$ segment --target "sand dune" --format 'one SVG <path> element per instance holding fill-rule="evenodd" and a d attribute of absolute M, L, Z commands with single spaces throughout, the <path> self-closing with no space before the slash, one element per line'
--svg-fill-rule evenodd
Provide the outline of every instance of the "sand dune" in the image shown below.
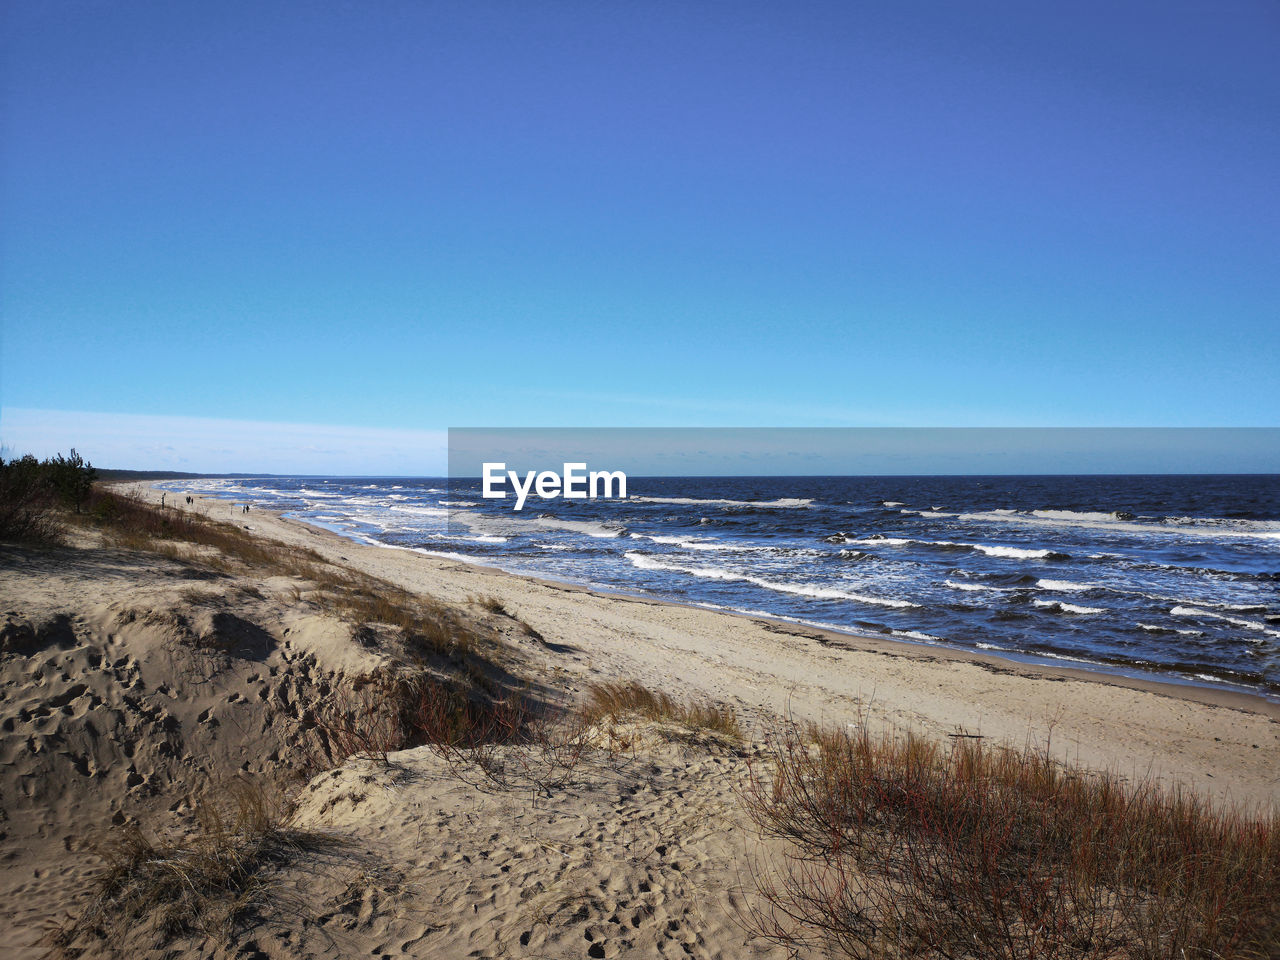
<path fill-rule="evenodd" d="M 747 728 L 744 743 L 695 743 L 646 724 L 614 730 L 606 750 L 599 740 L 552 789 L 529 774 L 499 785 L 424 746 L 399 752 L 390 765 L 359 758 L 316 774 L 307 734 L 315 705 L 339 684 L 404 661 L 389 636 L 368 636 L 306 598 L 309 584 L 287 576 L 255 577 L 91 542 L 56 549 L 0 548 L 0 682 L 1 924 L 13 931 L 0 950 L 18 958 L 45 954 L 49 931 L 83 908 L 101 864 L 93 845 L 128 823 L 173 836 L 191 829 L 197 796 L 240 773 L 298 797 L 292 826 L 325 837 L 327 845 L 272 866 L 272 895 L 248 929 L 217 943 L 190 936 L 171 945 L 178 956 L 635 956 L 788 956 L 787 950 L 750 938 L 738 919 L 752 897 L 746 869 L 760 848 L 740 809 L 738 791 L 759 754 L 763 732 L 782 714 L 840 724 L 903 725 L 939 737 L 958 732 L 1043 745 L 1069 759 L 1139 777 L 1147 774 L 1254 805 L 1275 803 L 1280 729 L 1274 704 L 959 656 L 516 577 L 451 561 L 362 545 L 267 514 L 253 514 L 242 526 L 466 610 L 476 629 L 494 637 L 549 699 L 570 703 L 595 679 L 635 678 L 657 689 L 732 704 Z M 147 955 L 147 930 L 127 942 L 129 955 Z M 496 598 L 501 611 L 467 603 L 478 596 Z M 494 763 L 514 764 L 521 759 L 496 749 Z"/>

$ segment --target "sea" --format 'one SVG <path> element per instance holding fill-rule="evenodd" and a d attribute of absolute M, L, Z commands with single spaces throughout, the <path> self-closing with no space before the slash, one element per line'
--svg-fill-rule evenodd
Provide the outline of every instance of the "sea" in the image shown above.
<path fill-rule="evenodd" d="M 157 486 L 277 511 L 361 542 L 502 568 L 506 571 L 910 643 L 982 651 L 1008 659 L 1247 692 L 1280 702 L 1280 476 L 1122 476 L 807 477 L 628 478 L 627 499 L 543 500 L 531 497 L 517 514 L 512 500 L 483 499 L 479 479 L 318 477 L 227 478 L 168 481 Z"/>

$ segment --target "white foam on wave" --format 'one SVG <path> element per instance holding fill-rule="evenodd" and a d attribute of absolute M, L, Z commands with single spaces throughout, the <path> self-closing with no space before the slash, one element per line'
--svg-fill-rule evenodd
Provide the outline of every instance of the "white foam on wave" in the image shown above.
<path fill-rule="evenodd" d="M 1085 584 L 1067 581 L 1048 579 L 1041 579 L 1037 581 L 1036 586 L 1042 589 L 1054 591 L 1086 591 L 1095 588 L 1090 584 Z"/>
<path fill-rule="evenodd" d="M 1046 609 L 1056 610 L 1060 612 L 1081 615 L 1101 614 L 1107 612 L 1104 608 L 1099 608 L 1076 605 L 1059 601 L 1035 599 L 1033 602 L 1035 606 Z"/>
<path fill-rule="evenodd" d="M 1078 527 L 1121 532 L 1132 535 L 1199 536 L 1210 538 L 1223 538 L 1232 537 L 1266 539 L 1280 539 L 1280 522 L 1272 521 L 1237 520 L 1222 518 L 1171 517 L 1162 519 L 1123 520 L 1114 512 L 1055 510 L 1023 511 L 999 509 L 955 515 L 962 521 L 997 522 L 1009 522 L 1050 527 Z"/>
<path fill-rule="evenodd" d="M 1202 637 L 1205 635 L 1203 631 L 1179 628 L 1166 627 L 1162 626 L 1142 623 L 1138 623 L 1138 627 L 1145 632 L 1160 633 L 1175 633 L 1188 636 Z"/>
<path fill-rule="evenodd" d="M 1036 653 L 1036 656 L 1057 660 L 1089 664 L 1094 664 L 1095 662 L 1085 658 L 1078 657 L 1062 654 L 1041 651 Z"/>
<path fill-rule="evenodd" d="M 765 549 L 742 544 L 733 544 L 711 538 L 692 538 L 685 536 L 655 535 L 631 532 L 629 536 L 633 539 L 644 539 L 658 544 L 678 546 L 687 549 L 710 550 L 748 550 Z"/>
<path fill-rule="evenodd" d="M 887 501 L 882 501 L 882 506 L 887 508 L 902 507 L 904 506 L 904 503 L 896 501 L 889 501 L 885 500 Z"/>
<path fill-rule="evenodd" d="M 715 498 L 707 499 L 695 498 L 634 496 L 629 498 L 632 502 L 653 503 L 661 503 L 679 505 L 708 505 L 787 509 L 804 508 L 812 504 L 812 498 L 782 498 L 770 501 L 747 501 Z"/>
<path fill-rule="evenodd" d="M 877 597 L 849 592 L 832 588 L 774 581 L 737 571 L 716 567 L 693 567 L 662 562 L 642 553 L 630 551 L 624 555 L 637 569 L 659 570 L 682 573 L 707 579 L 726 581 L 745 582 L 773 591 L 811 597 L 816 599 L 847 600 L 874 605 L 898 608 L 915 607 L 919 605 L 905 600 Z"/>
<path fill-rule="evenodd" d="M 730 542 L 713 538 L 693 538 L 684 536 L 651 535 L 632 532 L 628 535 L 633 539 L 641 539 L 665 545 L 674 545 L 686 550 L 743 553 L 763 553 L 770 554 L 785 553 L 790 556 L 830 556 L 824 551 L 808 549 L 785 548 L 776 546 Z"/>
<path fill-rule="evenodd" d="M 1114 521 L 1118 519 L 1114 512 L 1101 512 L 1062 510 L 1032 510 L 1030 515 L 1041 519 L 1090 522 L 1095 521 L 1105 522 Z"/>
<path fill-rule="evenodd" d="M 463 562 L 469 564 L 475 564 L 478 558 L 453 552 L 445 551 L 439 551 L 418 547 L 404 548 L 416 553 L 434 557 Z"/>
<path fill-rule="evenodd" d="M 1180 605 L 1172 607 L 1169 613 L 1174 616 L 1191 617 L 1205 617 L 1224 621 L 1248 630 L 1259 632 L 1265 635 L 1276 637 L 1280 637 L 1280 631 L 1272 630 L 1264 623 L 1218 613 L 1198 607 Z M 1251 638 L 1250 642 L 1261 642 Z"/>
<path fill-rule="evenodd" d="M 930 643 L 940 643 L 947 642 L 940 638 L 923 632 L 912 630 L 899 630 L 895 629 L 890 631 L 892 636 L 905 638 Z"/>
<path fill-rule="evenodd" d="M 419 516 L 442 517 L 447 517 L 450 511 L 437 507 L 396 504 L 389 507 L 390 510 L 397 513 L 404 513 Z"/>
<path fill-rule="evenodd" d="M 883 537 L 870 537 L 859 539 L 847 539 L 843 542 L 870 546 L 879 545 L 898 546 L 916 544 L 923 546 L 970 549 L 989 556 L 1016 559 L 1040 559 L 1062 555 L 1050 549 L 1033 549 L 1000 545 L 993 545 L 947 541 L 932 541 L 907 538 Z"/>
<path fill-rule="evenodd" d="M 587 521 L 563 520 L 552 518 L 537 518 L 531 522 L 539 526 L 552 529 L 560 529 L 600 539 L 615 539 L 627 535 L 627 530 L 620 526 L 610 526 L 605 524 Z"/>
<path fill-rule="evenodd" d="M 944 581 L 944 586 L 954 589 L 970 592 L 1005 592 L 1014 588 L 1004 588 L 988 585 L 953 581 L 949 579 Z"/>
<path fill-rule="evenodd" d="M 452 507 L 473 507 L 478 506 L 478 503 L 474 501 L 460 500 L 458 501 L 442 500 L 438 502 L 441 506 Z"/>
<path fill-rule="evenodd" d="M 1006 546 L 995 546 L 979 544 L 962 544 L 989 556 L 1006 558 L 1029 559 L 1035 559 L 1048 558 L 1056 553 L 1048 549 L 1030 549 Z"/>

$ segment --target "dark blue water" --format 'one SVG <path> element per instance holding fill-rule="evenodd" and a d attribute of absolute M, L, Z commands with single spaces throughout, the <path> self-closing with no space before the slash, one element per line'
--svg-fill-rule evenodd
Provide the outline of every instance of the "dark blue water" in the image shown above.
<path fill-rule="evenodd" d="M 1280 699 L 1280 478 L 1273 476 L 1082 477 L 629 478 L 628 500 L 529 500 L 521 514 L 512 512 L 513 501 L 482 500 L 478 481 L 329 479 L 200 480 L 165 483 L 166 489 L 196 491 L 271 508 L 370 542 L 443 554 L 510 570 L 715 607 L 760 613 L 861 633 L 989 651 L 1016 659 L 1066 661 L 1105 670 L 1153 673 L 1186 682 L 1238 687 Z"/>

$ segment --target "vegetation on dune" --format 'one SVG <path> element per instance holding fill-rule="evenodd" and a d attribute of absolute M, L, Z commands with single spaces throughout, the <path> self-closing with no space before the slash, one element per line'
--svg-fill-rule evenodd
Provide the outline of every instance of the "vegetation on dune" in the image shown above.
<path fill-rule="evenodd" d="M 820 941 L 854 957 L 935 957 L 950 960 L 1208 960 L 1273 957 L 1280 951 L 1280 819 L 1215 806 L 1198 797 L 1151 783 L 1128 785 L 1117 778 L 1059 764 L 1040 751 L 992 747 L 963 738 L 946 747 L 919 737 L 791 727 L 773 742 L 771 770 L 756 777 L 745 797 L 748 812 L 764 834 L 789 841 L 790 853 L 782 863 L 760 868 L 755 877 L 765 905 L 752 917 L 756 932 L 791 946 Z"/>
<path fill-rule="evenodd" d="M 98 472 L 73 449 L 66 458 L 59 454 L 41 461 L 30 455 L 7 461 L 0 459 L 0 541 L 32 543 L 61 543 L 64 527 L 62 514 L 67 511 L 80 513 L 91 493 Z"/>
<path fill-rule="evenodd" d="M 594 724 L 606 719 L 616 721 L 630 717 L 678 724 L 693 733 L 708 733 L 718 735 L 734 742 L 742 740 L 742 731 L 735 712 L 729 705 L 677 700 L 663 691 L 656 691 L 636 682 L 604 682 L 592 684 L 588 690 L 586 699 L 581 709 L 584 720 Z"/>
<path fill-rule="evenodd" d="M 207 798 L 196 807 L 197 829 L 185 836 L 166 842 L 155 841 L 134 825 L 123 828 L 115 839 L 99 849 L 107 867 L 95 880 L 91 900 L 76 921 L 60 933 L 55 942 L 65 950 L 80 941 L 102 941 L 122 956 L 145 948 L 145 941 L 163 944 L 187 935 L 224 942 L 242 917 L 271 903 L 271 873 L 306 852 L 335 844 L 331 838 L 293 827 L 291 808 L 250 780 L 236 779 L 223 786 L 221 803 Z"/>

